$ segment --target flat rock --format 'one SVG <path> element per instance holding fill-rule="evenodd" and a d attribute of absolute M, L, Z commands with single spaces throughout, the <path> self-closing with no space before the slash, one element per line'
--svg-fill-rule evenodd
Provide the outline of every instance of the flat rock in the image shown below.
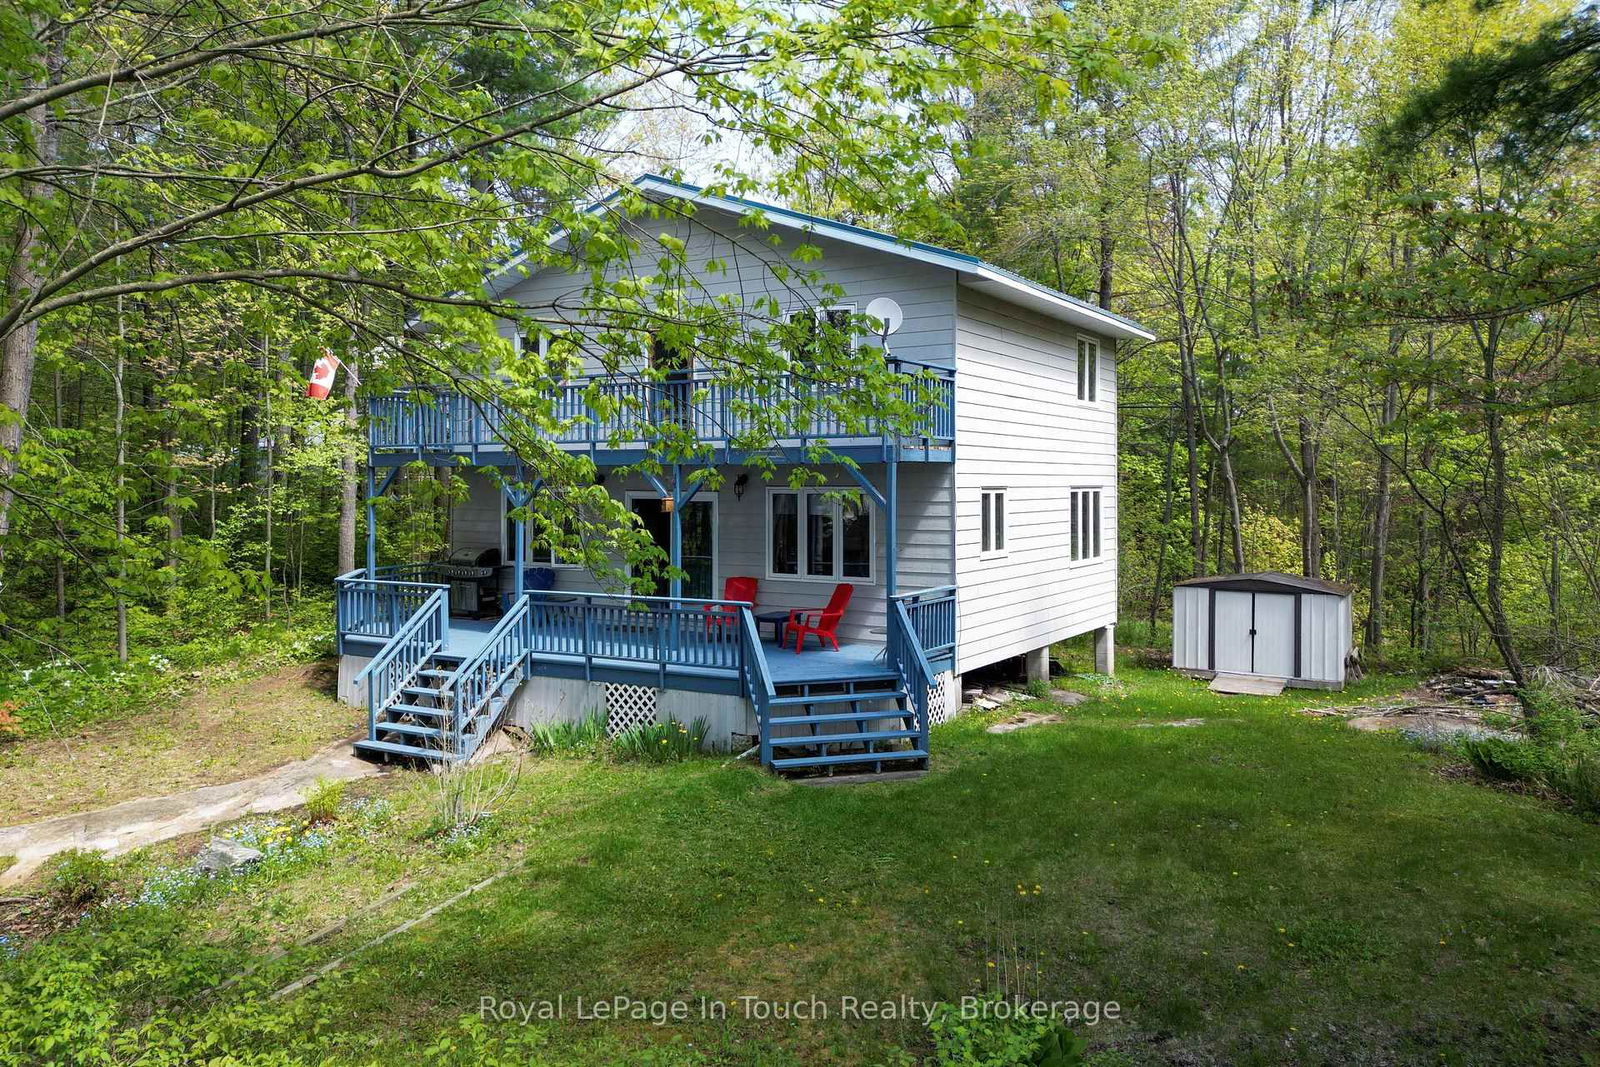
<path fill-rule="evenodd" d="M 263 856 L 260 851 L 228 838 L 212 838 L 196 857 L 195 868 L 204 873 L 214 875 L 224 873 L 240 873 L 259 863 Z"/>
<path fill-rule="evenodd" d="M 1141 722 L 1133 725 L 1137 728 L 1175 727 L 1182 728 L 1197 727 L 1203 725 L 1207 721 L 1203 718 L 1190 718 L 1179 720 L 1156 722 Z"/>
<path fill-rule="evenodd" d="M 1061 689 L 1050 689 L 1049 694 L 1050 699 L 1055 702 L 1069 707 L 1081 705 L 1091 700 L 1088 695 L 1077 692 Z"/>
<path fill-rule="evenodd" d="M 1515 738 L 1519 735 L 1487 727 L 1482 722 L 1471 717 L 1420 710 L 1395 713 L 1362 715 L 1349 719 L 1346 724 L 1354 729 L 1371 732 L 1393 730 L 1412 736 L 1453 736 Z"/>
<path fill-rule="evenodd" d="M 1033 726 L 1050 723 L 1058 723 L 1062 721 L 1059 716 L 1051 713 L 1029 712 L 1022 712 L 1001 722 L 993 724 L 986 728 L 986 732 L 992 734 L 1004 734 L 1024 729 Z"/>

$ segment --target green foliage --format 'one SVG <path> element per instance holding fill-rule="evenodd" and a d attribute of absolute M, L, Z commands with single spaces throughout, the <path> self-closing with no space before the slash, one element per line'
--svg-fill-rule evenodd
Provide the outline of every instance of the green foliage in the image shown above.
<path fill-rule="evenodd" d="M 250 619 L 250 607 L 235 600 L 216 599 L 187 626 L 138 608 L 130 613 L 131 644 L 155 651 L 140 652 L 123 665 L 105 651 L 103 631 L 85 625 L 78 654 L 0 670 L 0 704 L 15 702 L 14 714 L 25 737 L 65 733 L 107 718 L 125 716 L 149 708 L 172 705 L 203 680 L 217 680 L 286 663 L 312 661 L 332 652 L 331 604 L 325 596 L 295 599 L 271 623 Z M 0 645 L 14 663 L 28 661 L 15 646 Z"/>
<path fill-rule="evenodd" d="M 698 717 L 686 726 L 673 717 L 665 722 L 635 728 L 619 734 L 612 742 L 612 749 L 617 758 L 652 763 L 666 763 L 692 758 L 701 754 L 704 741 L 709 728 L 709 719 Z"/>
<path fill-rule="evenodd" d="M 313 824 L 319 824 L 331 822 L 338 818 L 339 810 L 347 789 L 348 782 L 323 778 L 319 778 L 307 790 L 304 798 L 307 821 Z"/>
<path fill-rule="evenodd" d="M 53 859 L 46 884 L 51 898 L 59 908 L 77 909 L 98 903 L 109 896 L 118 883 L 116 866 L 99 850 L 75 849 L 65 850 Z"/>
<path fill-rule="evenodd" d="M 987 1000 L 956 1005 L 945 1003 L 937 1005 L 927 1025 L 936 1049 L 932 1063 L 938 1067 L 1080 1067 L 1088 1044 L 1061 1021 L 1033 1017 L 1003 1001 Z"/>
<path fill-rule="evenodd" d="M 565 721 L 537 722 L 528 727 L 529 747 L 536 754 L 546 756 L 568 756 L 591 757 L 599 755 L 604 751 L 606 739 L 606 718 L 604 712 L 591 712 L 577 722 Z"/>

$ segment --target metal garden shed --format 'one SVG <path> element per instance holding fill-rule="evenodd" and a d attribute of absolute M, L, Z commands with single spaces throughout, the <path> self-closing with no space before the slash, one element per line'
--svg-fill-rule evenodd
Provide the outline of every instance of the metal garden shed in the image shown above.
<path fill-rule="evenodd" d="M 1332 582 L 1274 572 L 1261 572 L 1196 578 L 1177 583 L 1174 588 L 1173 635 L 1173 667 L 1205 676 L 1224 674 L 1284 678 L 1290 686 L 1343 689 L 1352 638 L 1352 603 L 1350 590 Z"/>

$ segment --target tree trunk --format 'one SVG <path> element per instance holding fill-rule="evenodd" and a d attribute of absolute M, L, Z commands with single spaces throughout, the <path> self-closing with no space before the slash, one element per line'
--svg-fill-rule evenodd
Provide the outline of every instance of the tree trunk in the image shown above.
<path fill-rule="evenodd" d="M 1492 638 L 1508 671 L 1518 686 L 1525 684 L 1525 673 L 1504 606 L 1502 583 L 1508 504 L 1506 458 L 1503 436 L 1503 417 L 1500 407 L 1497 359 L 1502 323 L 1494 319 L 1486 327 L 1483 348 L 1484 385 L 1482 399 L 1490 465 L 1490 477 L 1487 514 L 1488 554 L 1486 566 L 1485 598 Z"/>
<path fill-rule="evenodd" d="M 1303 575 L 1312 578 L 1321 578 L 1322 556 L 1320 506 L 1320 475 L 1319 470 L 1320 444 L 1309 419 L 1302 416 L 1297 420 L 1299 441 L 1303 520 L 1301 542 Z"/>
<path fill-rule="evenodd" d="M 15 326 L 0 339 L 0 406 L 7 410 L 0 417 L 0 566 L 4 565 L 3 547 L 10 530 L 10 512 L 14 497 L 10 482 L 16 476 L 37 359 L 37 319 Z M 29 301 L 40 284 L 38 258 L 44 254 L 42 220 L 48 212 L 26 207 L 16 212 L 17 224 L 6 281 L 3 307 L 10 311 Z M 23 156 L 32 155 L 31 164 L 48 169 L 58 159 L 58 135 L 55 122 L 47 106 L 40 105 L 19 116 L 15 132 Z M 51 185 L 27 180 L 20 186 L 23 199 L 41 204 L 54 194 Z M 46 79 L 50 85 L 58 81 L 63 60 L 59 38 L 46 60 Z M 48 21 L 36 16 L 33 27 L 36 34 L 45 31 Z"/>
<path fill-rule="evenodd" d="M 1372 559 L 1369 575 L 1369 610 L 1365 628 L 1364 652 L 1375 659 L 1382 649 L 1384 620 L 1383 603 L 1392 498 L 1391 470 L 1387 447 L 1379 447 L 1376 480 L 1376 495 L 1372 532 Z M 1380 422 L 1380 432 L 1390 426 L 1398 415 L 1398 386 L 1391 382 L 1386 388 Z"/>
<path fill-rule="evenodd" d="M 124 587 L 127 575 L 125 546 L 126 528 L 126 451 L 124 378 L 126 355 L 126 331 L 122 296 L 118 296 L 116 305 L 117 331 L 117 351 L 114 366 L 114 374 L 115 496 L 114 531 L 117 550 L 117 584 L 115 603 L 117 656 L 120 662 L 126 663 L 128 658 L 128 638 L 127 609 Z"/>

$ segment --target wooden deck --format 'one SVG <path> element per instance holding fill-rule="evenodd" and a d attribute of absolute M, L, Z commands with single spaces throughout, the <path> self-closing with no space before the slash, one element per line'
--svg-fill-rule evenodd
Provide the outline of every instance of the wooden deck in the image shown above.
<path fill-rule="evenodd" d="M 763 641 L 763 649 L 773 683 L 779 686 L 856 681 L 893 677 L 893 673 L 885 661 L 885 650 L 882 644 L 846 643 L 837 651 L 812 648 L 796 655 L 792 645 L 781 648 L 771 641 Z M 451 618 L 449 640 L 441 654 L 442 658 L 466 660 L 479 653 L 498 619 Z M 621 662 L 629 658 L 618 641 L 609 658 Z"/>

